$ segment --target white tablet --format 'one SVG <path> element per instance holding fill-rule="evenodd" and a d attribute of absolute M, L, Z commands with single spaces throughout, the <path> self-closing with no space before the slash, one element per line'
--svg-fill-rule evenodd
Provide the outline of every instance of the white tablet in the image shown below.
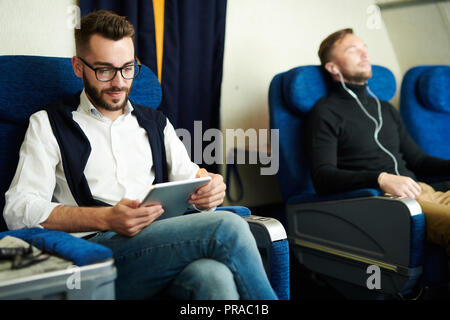
<path fill-rule="evenodd" d="M 153 185 L 141 204 L 141 206 L 152 205 L 150 204 L 160 203 L 164 209 L 164 213 L 155 220 L 159 220 L 173 217 L 183 215 L 184 212 L 191 209 L 188 201 L 192 193 L 194 193 L 197 189 L 211 181 L 211 177 L 206 177 L 184 180 L 162 183 Z"/>

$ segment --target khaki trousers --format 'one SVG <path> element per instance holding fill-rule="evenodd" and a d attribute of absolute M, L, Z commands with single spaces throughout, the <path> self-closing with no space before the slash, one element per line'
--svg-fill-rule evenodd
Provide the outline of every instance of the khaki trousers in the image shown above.
<path fill-rule="evenodd" d="M 432 243 L 437 244 L 445 248 L 448 256 L 450 256 L 450 190 L 445 192 L 435 191 L 430 185 L 420 182 L 419 184 L 422 189 L 421 195 L 416 199 L 420 204 L 425 215 L 427 240 Z"/>

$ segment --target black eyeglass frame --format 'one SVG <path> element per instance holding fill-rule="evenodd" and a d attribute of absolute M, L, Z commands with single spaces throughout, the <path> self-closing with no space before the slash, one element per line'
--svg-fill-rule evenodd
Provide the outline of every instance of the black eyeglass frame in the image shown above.
<path fill-rule="evenodd" d="M 121 76 L 126 80 L 132 80 L 136 78 L 139 74 L 141 69 L 141 64 L 138 58 L 136 56 L 135 59 L 134 66 L 137 67 L 137 71 L 135 73 L 134 77 L 130 78 L 123 75 L 123 69 L 129 67 L 131 64 L 126 65 L 120 68 L 114 67 L 113 66 L 103 67 L 94 68 L 82 58 L 78 56 L 77 56 L 83 63 L 84 64 L 92 70 L 94 71 L 95 76 L 98 81 L 103 82 L 107 82 L 111 81 L 116 77 L 117 73 L 117 71 L 120 71 Z M 101 70 L 102 69 L 109 69 L 114 70 L 114 74 L 112 75 L 111 79 L 107 80 L 100 80 L 97 74 L 97 70 Z"/>
<path fill-rule="evenodd" d="M 32 238 L 28 248 L 14 248 L 17 249 L 23 249 L 21 250 L 17 250 L 17 253 L 7 258 L 13 261 L 12 262 L 11 269 L 19 269 L 24 268 L 29 266 L 46 260 L 50 258 L 50 252 L 45 250 L 45 241 L 42 237 Z M 41 242 L 41 246 L 42 248 L 40 253 L 34 256 L 33 250 L 33 246 L 36 246 L 36 243 L 38 243 Z"/>

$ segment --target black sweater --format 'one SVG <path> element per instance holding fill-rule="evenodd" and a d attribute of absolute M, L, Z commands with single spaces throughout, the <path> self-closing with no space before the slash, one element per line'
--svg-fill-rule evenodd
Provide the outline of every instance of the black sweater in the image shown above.
<path fill-rule="evenodd" d="M 375 124 L 360 108 L 355 100 L 344 90 L 339 82 L 335 82 L 329 95 L 319 100 L 308 115 L 307 119 L 305 136 L 312 181 L 318 194 L 325 194 L 348 191 L 363 188 L 378 188 L 377 178 L 381 172 L 395 173 L 393 159 L 376 144 L 374 138 Z M 426 155 L 409 136 L 397 110 L 388 102 L 380 101 L 383 121 L 383 126 L 378 136 L 379 142 L 397 158 L 399 174 L 417 180 L 417 176 L 445 176 L 450 175 L 450 160 L 445 160 Z M 375 99 L 368 95 L 365 85 L 353 85 L 349 84 L 346 86 L 356 94 L 370 115 L 378 120 L 377 105 Z"/>

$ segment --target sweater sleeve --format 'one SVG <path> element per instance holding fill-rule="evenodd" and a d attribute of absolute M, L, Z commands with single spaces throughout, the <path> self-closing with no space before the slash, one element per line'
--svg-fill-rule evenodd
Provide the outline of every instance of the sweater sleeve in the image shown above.
<path fill-rule="evenodd" d="M 377 172 L 365 170 L 351 170 L 338 168 L 338 144 L 340 132 L 340 128 L 343 120 L 325 108 L 319 108 L 317 105 L 308 115 L 305 136 L 312 181 L 317 193 L 322 194 L 345 192 L 363 188 L 378 188 L 377 177 L 382 172 Z"/>
<path fill-rule="evenodd" d="M 51 129 L 46 111 L 39 111 L 31 116 L 24 140 L 20 149 L 20 156 L 16 172 L 9 189 L 5 195 L 5 205 L 3 213 L 5 221 L 10 230 L 25 228 L 42 227 L 40 224 L 47 220 L 54 208 L 61 203 L 53 202 L 52 198 L 56 183 L 55 169 L 57 165 L 61 160 L 58 151 L 58 146 Z"/>
<path fill-rule="evenodd" d="M 403 155 L 409 169 L 415 173 L 419 177 L 425 177 L 442 176 L 446 177 L 450 176 L 450 160 L 446 160 L 426 154 L 414 141 L 409 134 L 397 110 L 391 106 L 391 111 L 395 120 L 398 124 L 400 140 L 400 150 Z"/>

